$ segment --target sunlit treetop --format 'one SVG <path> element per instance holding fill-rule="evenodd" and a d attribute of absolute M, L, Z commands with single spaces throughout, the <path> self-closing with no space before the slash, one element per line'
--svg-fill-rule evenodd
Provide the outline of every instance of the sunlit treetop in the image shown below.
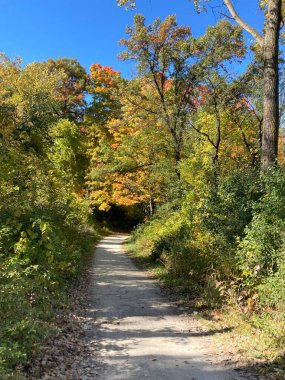
<path fill-rule="evenodd" d="M 116 87 L 116 78 L 117 80 L 120 76 L 120 72 L 119 71 L 115 71 L 113 68 L 108 66 L 104 66 L 100 64 L 94 64 L 90 67 L 91 77 L 92 81 L 97 84 L 97 87 L 104 88 L 109 88 Z"/>

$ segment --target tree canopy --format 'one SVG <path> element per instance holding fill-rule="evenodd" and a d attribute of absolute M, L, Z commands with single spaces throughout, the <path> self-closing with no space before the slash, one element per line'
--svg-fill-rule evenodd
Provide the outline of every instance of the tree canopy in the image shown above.
<path fill-rule="evenodd" d="M 169 284 L 188 294 L 196 306 L 214 308 L 235 306 L 252 325 L 266 335 L 278 354 L 284 345 L 285 308 L 284 287 L 285 259 L 285 220 L 284 209 L 285 167 L 283 119 L 284 115 L 284 71 L 279 42 L 283 2 L 271 0 L 261 2 L 266 20 L 264 31 L 259 33 L 241 20 L 231 1 L 223 0 L 236 24 L 227 17 L 208 27 L 202 35 L 197 37 L 190 25 L 179 25 L 174 15 L 148 23 L 144 15 L 137 14 L 120 43 L 123 50 L 119 58 L 134 63 L 133 77 L 126 78 L 112 67 L 95 61 L 87 71 L 76 59 L 68 58 L 49 59 L 24 65 L 20 59 L 11 59 L 4 54 L 0 56 L 0 289 L 0 314 L 2 322 L 0 329 L 0 377 L 7 376 L 37 352 L 40 342 L 54 334 L 57 311 L 64 309 L 68 290 L 78 277 L 99 235 L 116 227 L 135 227 L 131 237 L 133 253 L 144 259 Z M 256 40 L 252 47 L 245 46 L 244 29 L 250 32 Z M 198 10 L 211 5 L 211 1 L 194 1 Z M 252 58 L 246 68 L 241 64 L 251 48 Z M 120 5 L 134 6 L 133 1 L 121 0 Z"/>

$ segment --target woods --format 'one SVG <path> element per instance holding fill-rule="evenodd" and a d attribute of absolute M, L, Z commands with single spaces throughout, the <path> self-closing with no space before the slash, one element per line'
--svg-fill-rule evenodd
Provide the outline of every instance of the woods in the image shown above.
<path fill-rule="evenodd" d="M 0 67 L 1 73 L 1 128 L 0 149 L 1 227 L 0 231 L 1 261 L 0 277 L 1 291 L 0 310 L 1 322 L 0 376 L 29 359 L 30 355 L 39 350 L 41 341 L 54 332 L 53 320 L 57 309 L 64 307 L 65 301 L 63 289 L 67 289 L 68 282 L 77 275 L 84 264 L 84 258 L 93 246 L 97 233 L 91 221 L 91 213 L 81 194 L 85 171 L 87 167 L 86 148 L 86 136 L 80 126 L 82 115 L 84 78 L 88 76 L 76 60 L 62 60 L 32 63 L 22 68 L 20 61 L 12 61 L 2 54 Z"/>
<path fill-rule="evenodd" d="M 279 41 L 281 30 L 281 23 L 284 11 L 282 0 L 271 0 L 259 1 L 260 7 L 264 10 L 265 22 L 264 35 L 262 35 L 253 27 L 246 22 L 239 14 L 231 0 L 223 0 L 221 3 L 226 7 L 231 17 L 227 16 L 227 18 L 232 19 L 246 31 L 253 36 L 261 55 L 264 66 L 263 76 L 264 80 L 263 107 L 263 121 L 262 158 L 261 163 L 264 170 L 273 165 L 276 161 L 278 153 L 279 117 L 279 67 L 278 63 L 279 55 Z M 199 12 L 207 9 L 205 3 L 212 2 L 207 0 L 194 0 L 194 4 Z M 128 5 L 135 8 L 135 0 L 119 0 L 118 5 Z M 221 8 L 220 4 L 214 5 Z"/>
<path fill-rule="evenodd" d="M 0 315 L 3 322 L 0 329 L 0 377 L 8 375 L 25 364 L 41 350 L 41 342 L 56 333 L 55 315 L 68 304 L 68 288 L 80 277 L 97 239 L 111 226 L 115 215 L 121 215 L 115 224 L 121 228 L 135 224 L 128 249 L 159 277 L 166 285 L 179 290 L 193 307 L 210 310 L 224 309 L 234 311 L 270 344 L 270 352 L 259 352 L 262 361 L 284 363 L 285 295 L 285 206 L 284 105 L 284 73 L 281 30 L 284 4 L 281 0 L 262 1 L 260 5 L 264 13 L 265 23 L 262 35 L 242 19 L 231 1 L 223 0 L 231 17 L 222 18 L 197 37 L 190 25 L 181 26 L 174 15 L 148 23 L 145 16 L 137 13 L 120 42 L 122 49 L 119 60 L 131 62 L 136 68 L 132 77 L 126 77 L 110 66 L 95 61 L 88 72 L 76 59 L 60 58 L 25 64 L 2 53 L 0 64 L 0 248 Z M 200 12 L 212 2 L 193 1 Z M 246 43 L 244 29 L 255 38 L 251 47 Z M 120 0 L 119 5 L 135 4 Z"/>

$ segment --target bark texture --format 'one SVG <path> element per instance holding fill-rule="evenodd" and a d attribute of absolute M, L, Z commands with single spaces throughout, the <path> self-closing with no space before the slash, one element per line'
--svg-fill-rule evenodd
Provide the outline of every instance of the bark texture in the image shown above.
<path fill-rule="evenodd" d="M 278 151 L 279 121 L 279 87 L 278 64 L 279 42 L 282 0 L 268 0 L 268 11 L 266 16 L 266 20 L 264 42 L 264 110 L 262 134 L 262 144 L 261 161 L 262 171 L 266 170 L 276 162 Z"/>
<path fill-rule="evenodd" d="M 278 66 L 279 44 L 280 29 L 282 17 L 281 13 L 282 5 L 282 0 L 268 0 L 267 4 L 266 21 L 264 37 L 254 28 L 245 22 L 238 14 L 235 9 L 231 0 L 223 0 L 234 20 L 253 36 L 263 50 L 264 64 L 264 110 L 262 130 L 261 159 L 261 169 L 263 172 L 276 163 L 278 152 L 279 122 L 279 83 Z"/>

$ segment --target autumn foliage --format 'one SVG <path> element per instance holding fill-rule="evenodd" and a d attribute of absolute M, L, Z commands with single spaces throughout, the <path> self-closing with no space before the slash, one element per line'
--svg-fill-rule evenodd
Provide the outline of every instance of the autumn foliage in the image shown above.
<path fill-rule="evenodd" d="M 58 308 L 64 309 L 68 285 L 77 278 L 100 230 L 96 218 L 116 209 L 129 211 L 142 223 L 132 234 L 133 250 L 155 268 L 168 285 L 176 286 L 201 306 L 236 305 L 255 327 L 265 334 L 269 331 L 272 346 L 284 345 L 284 334 L 274 333 L 274 326 L 284 332 L 285 321 L 284 276 L 285 271 L 284 158 L 284 137 L 281 130 L 279 142 L 279 163 L 266 174 L 260 175 L 260 158 L 263 116 L 262 93 L 262 65 L 257 51 L 248 67 L 242 72 L 240 63 L 247 53 L 242 29 L 224 20 L 206 30 L 204 35 L 195 37 L 190 28 L 178 25 L 175 15 L 164 20 L 156 19 L 150 26 L 143 15 L 135 15 L 133 26 L 127 29 L 127 37 L 120 42 L 124 50 L 119 57 L 135 63 L 137 70 L 132 78 L 127 78 L 111 67 L 94 62 L 89 72 L 75 59 L 61 58 L 24 65 L 18 60 L 11 60 L 2 53 L 0 61 L 0 280 L 2 296 L 0 300 L 0 377 L 13 372 L 16 367 L 25 363 L 39 349 L 39 342 L 54 333 L 53 325 Z M 280 100 L 284 95 L 284 78 L 280 82 Z"/>

